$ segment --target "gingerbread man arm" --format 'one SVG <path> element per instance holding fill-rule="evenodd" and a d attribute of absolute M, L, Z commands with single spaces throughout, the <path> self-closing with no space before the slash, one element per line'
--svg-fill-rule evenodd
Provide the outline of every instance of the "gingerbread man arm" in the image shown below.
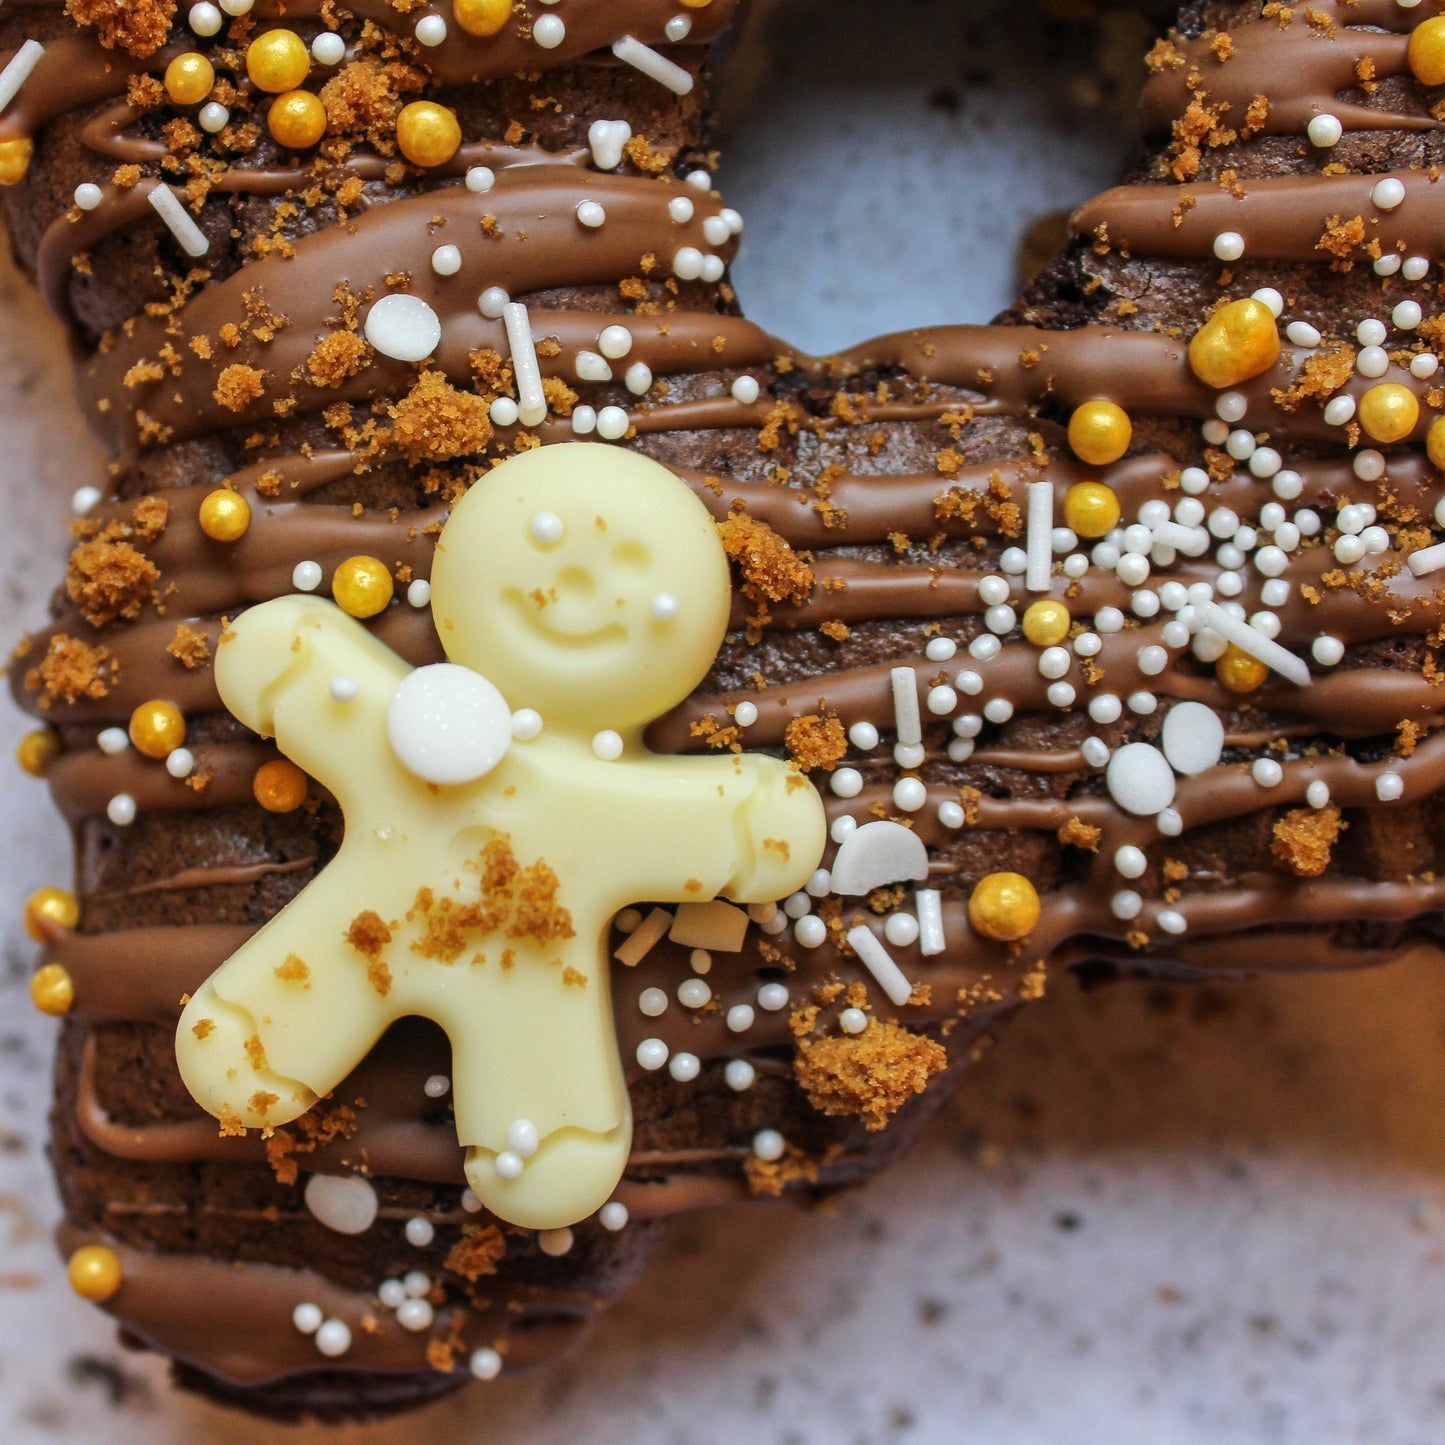
<path fill-rule="evenodd" d="M 331 602 L 315 597 L 284 597 L 250 608 L 230 625 L 216 653 L 216 681 L 223 703 L 240 721 L 264 737 L 274 737 L 281 752 L 330 790 L 339 799 L 351 826 L 365 813 L 368 787 L 381 770 L 400 770 L 386 736 L 386 709 L 398 684 L 411 670 L 409 665 Z M 339 678 L 356 687 L 352 697 L 333 695 L 333 684 Z"/>

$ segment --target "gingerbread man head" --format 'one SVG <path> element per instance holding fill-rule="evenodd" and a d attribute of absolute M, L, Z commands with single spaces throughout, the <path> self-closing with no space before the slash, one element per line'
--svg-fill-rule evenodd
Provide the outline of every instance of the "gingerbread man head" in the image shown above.
<path fill-rule="evenodd" d="M 706 673 L 727 628 L 729 588 L 726 562 L 707 509 L 661 467 L 640 466 L 635 454 L 594 445 L 565 444 L 519 455 L 478 483 L 457 503 L 439 541 L 432 574 L 432 606 L 436 627 L 449 658 L 487 677 L 515 708 L 534 708 L 550 728 L 590 737 L 603 727 L 627 734 L 684 699 Z M 561 454 L 570 454 L 571 467 L 557 467 Z"/>

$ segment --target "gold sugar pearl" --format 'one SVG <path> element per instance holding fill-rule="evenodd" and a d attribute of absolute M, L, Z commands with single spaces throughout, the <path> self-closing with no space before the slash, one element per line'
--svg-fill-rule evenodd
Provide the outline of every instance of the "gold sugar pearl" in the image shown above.
<path fill-rule="evenodd" d="M 139 752 L 150 758 L 161 759 L 183 744 L 187 732 L 185 719 L 180 709 L 169 701 L 154 699 L 142 703 L 135 708 L 130 718 L 128 731 L 131 741 Z"/>
<path fill-rule="evenodd" d="M 1063 513 L 1065 525 L 1081 538 L 1095 539 L 1103 536 L 1116 526 L 1121 514 L 1120 503 L 1113 489 L 1102 483 L 1084 482 L 1071 486 L 1065 496 Z"/>
<path fill-rule="evenodd" d="M 246 70 L 253 84 L 263 91 L 279 94 L 298 88 L 311 68 L 311 57 L 305 41 L 294 31 L 287 29 L 274 29 L 257 36 L 250 44 L 246 53 Z"/>
<path fill-rule="evenodd" d="M 707 7 L 711 2 L 711 0 L 680 0 L 680 2 L 685 8 L 694 9 L 702 9 Z"/>
<path fill-rule="evenodd" d="M 968 903 L 969 920 L 975 931 L 988 938 L 1008 942 L 1023 938 L 1037 925 L 1041 912 L 1041 903 L 1035 886 L 1022 875 L 1012 872 L 996 872 L 983 877 L 974 888 Z"/>
<path fill-rule="evenodd" d="M 78 1249 L 68 1258 L 67 1273 L 72 1288 L 80 1297 L 95 1303 L 101 1303 L 110 1299 L 119 1291 L 123 1281 L 123 1269 L 119 1256 L 111 1249 L 103 1245 L 88 1245 Z"/>
<path fill-rule="evenodd" d="M 27 733 L 20 741 L 16 749 L 16 760 L 21 769 L 31 776 L 39 778 L 44 776 L 51 762 L 60 753 L 59 739 L 50 728 L 40 728 Z"/>
<path fill-rule="evenodd" d="M 253 794 L 259 804 L 268 812 L 283 813 L 293 811 L 305 801 L 308 789 L 308 779 L 303 770 L 289 760 L 279 759 L 262 764 L 253 777 Z"/>
<path fill-rule="evenodd" d="M 203 53 L 187 52 L 177 56 L 170 61 L 164 74 L 164 87 L 171 101 L 178 105 L 194 105 L 204 101 L 215 84 L 215 71 L 211 62 Z"/>
<path fill-rule="evenodd" d="M 1106 465 L 1121 458 L 1128 448 L 1132 435 L 1132 424 L 1126 412 L 1114 402 L 1102 399 L 1095 399 L 1081 404 L 1071 415 L 1068 425 L 1068 441 L 1076 456 L 1089 465 Z"/>
<path fill-rule="evenodd" d="M 494 35 L 503 28 L 511 16 L 513 8 L 512 0 L 453 0 L 453 10 L 454 18 L 461 29 L 474 36 L 483 37 Z"/>
<path fill-rule="evenodd" d="M 416 165 L 426 167 L 440 166 L 451 160 L 461 144 L 461 128 L 453 111 L 431 101 L 414 101 L 405 106 L 398 116 L 396 130 L 398 144 L 406 159 Z"/>
<path fill-rule="evenodd" d="M 1407 56 L 1409 67 L 1415 78 L 1425 85 L 1432 86 L 1445 84 L 1445 17 L 1435 16 L 1425 20 L 1415 27 L 1409 38 Z"/>
<path fill-rule="evenodd" d="M 1209 387 L 1221 390 L 1238 385 L 1269 370 L 1279 358 L 1280 344 L 1276 319 L 1269 307 L 1262 302 L 1249 298 L 1235 301 L 1220 308 L 1196 333 L 1188 348 L 1188 361 L 1195 375 Z"/>
<path fill-rule="evenodd" d="M 239 540 L 248 530 L 251 520 L 251 508 L 244 496 L 227 488 L 219 488 L 206 496 L 200 505 L 198 519 L 201 529 L 206 536 L 221 542 L 233 542 Z"/>
<path fill-rule="evenodd" d="M 30 895 L 24 907 L 24 922 L 27 934 L 37 942 L 46 942 L 48 927 L 69 931 L 74 929 L 79 920 L 79 905 L 74 893 L 56 887 L 42 887 Z"/>
<path fill-rule="evenodd" d="M 1374 386 L 1364 393 L 1358 404 L 1357 417 L 1362 428 L 1371 439 L 1383 443 L 1398 442 L 1410 436 L 1418 422 L 1420 410 L 1418 398 L 1410 388 L 1398 383 L 1382 383 Z"/>
<path fill-rule="evenodd" d="M 1242 694 L 1255 691 L 1264 683 L 1270 672 L 1266 665 L 1231 643 L 1225 653 L 1214 663 L 1217 680 L 1229 691 Z"/>
<path fill-rule="evenodd" d="M 392 576 L 384 564 L 375 558 L 363 555 L 350 557 L 336 568 L 332 581 L 332 595 L 338 606 L 352 617 L 363 618 L 374 616 L 386 609 L 392 599 L 394 588 Z"/>
<path fill-rule="evenodd" d="M 268 128 L 279 145 L 292 150 L 307 149 L 319 143 L 326 131 L 327 115 L 320 98 L 308 91 L 297 89 L 283 94 L 274 101 L 268 113 Z"/>
<path fill-rule="evenodd" d="M 1055 646 L 1063 642 L 1068 635 L 1072 620 L 1069 608 L 1061 601 L 1050 599 L 1041 599 L 1031 604 L 1025 611 L 1022 622 L 1023 634 L 1029 642 L 1041 648 Z"/>
<path fill-rule="evenodd" d="M 62 1017 L 70 1011 L 74 1000 L 74 987 L 72 978 L 62 964 L 50 963 L 43 966 L 32 975 L 30 986 L 30 994 L 32 1002 L 39 1012 L 52 1017 Z"/>
<path fill-rule="evenodd" d="M 14 185 L 23 180 L 28 170 L 34 149 L 33 142 L 29 137 L 20 137 L 0 142 L 0 185 Z"/>
<path fill-rule="evenodd" d="M 1445 471 L 1445 417 L 1437 417 L 1431 424 L 1426 436 L 1426 449 L 1429 460 L 1438 470 Z"/>

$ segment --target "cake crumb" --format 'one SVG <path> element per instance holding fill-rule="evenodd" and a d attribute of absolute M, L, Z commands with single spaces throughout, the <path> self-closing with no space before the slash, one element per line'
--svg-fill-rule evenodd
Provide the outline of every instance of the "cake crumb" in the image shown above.
<path fill-rule="evenodd" d="M 879 1131 L 905 1102 L 924 1091 L 930 1078 L 948 1067 L 947 1052 L 935 1040 L 912 1032 L 895 1021 L 874 1018 L 860 1035 L 831 1035 L 814 1041 L 803 1031 L 798 1039 L 799 1050 L 794 1063 L 795 1076 L 816 1109 L 825 1114 L 860 1117 L 869 1131 Z M 810 1027 L 817 1010 L 809 1008 L 794 1014 L 795 1031 Z"/>
<path fill-rule="evenodd" d="M 717 525 L 727 556 L 740 567 L 744 580 L 744 590 L 774 602 L 789 601 L 801 607 L 811 595 L 814 584 L 813 570 L 797 556 L 790 544 L 769 525 L 742 512 L 735 512 Z"/>
<path fill-rule="evenodd" d="M 448 1254 L 444 1262 L 445 1269 L 473 1282 L 483 1277 L 496 1274 L 498 1265 L 506 1254 L 506 1242 L 501 1230 L 494 1224 L 469 1223 L 463 1226 L 461 1237 Z"/>
<path fill-rule="evenodd" d="M 807 772 L 816 769 L 831 772 L 847 753 L 848 745 L 846 733 L 837 715 L 809 714 L 792 719 L 785 728 L 785 744 L 792 760 L 800 770 Z"/>
<path fill-rule="evenodd" d="M 1322 809 L 1304 808 L 1293 810 L 1276 821 L 1273 832 L 1272 852 L 1275 859 L 1298 877 L 1317 877 L 1324 873 L 1329 865 L 1332 849 L 1340 834 L 1349 825 L 1342 821 L 1340 809 L 1335 804 Z"/>

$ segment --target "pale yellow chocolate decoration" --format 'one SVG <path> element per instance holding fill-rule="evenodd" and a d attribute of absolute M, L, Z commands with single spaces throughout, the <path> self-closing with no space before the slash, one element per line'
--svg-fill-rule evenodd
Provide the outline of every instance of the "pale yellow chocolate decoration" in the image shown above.
<path fill-rule="evenodd" d="M 618 448 L 560 443 L 512 458 L 476 483 L 442 530 L 432 576 L 432 608 L 439 635 L 453 664 L 415 671 L 331 602 L 316 597 L 279 598 L 243 613 L 216 651 L 217 685 L 228 708 L 334 793 L 346 817 L 344 843 L 332 864 L 233 957 L 191 999 L 177 1029 L 177 1057 L 187 1087 L 215 1115 L 250 1126 L 281 1126 L 337 1086 L 394 1019 L 414 1013 L 435 1020 L 450 1035 L 459 1140 L 467 1148 L 466 1177 L 487 1208 L 526 1228 L 555 1228 L 584 1219 L 608 1200 L 627 1164 L 632 1120 L 612 1021 L 606 941 L 612 915 L 630 902 L 772 901 L 798 890 L 817 866 L 826 839 L 822 803 L 802 776 L 770 757 L 681 758 L 650 753 L 642 728 L 681 701 L 704 676 L 724 635 L 731 598 L 727 564 L 709 513 L 682 482 L 658 464 Z M 409 677 L 541 714 L 542 731 L 501 740 L 475 781 L 439 784 L 407 770 L 389 738 L 395 737 L 398 686 Z M 530 1122 L 541 1141 L 517 1175 L 508 1127 Z M 401 718 L 417 766 L 415 713 Z"/>

